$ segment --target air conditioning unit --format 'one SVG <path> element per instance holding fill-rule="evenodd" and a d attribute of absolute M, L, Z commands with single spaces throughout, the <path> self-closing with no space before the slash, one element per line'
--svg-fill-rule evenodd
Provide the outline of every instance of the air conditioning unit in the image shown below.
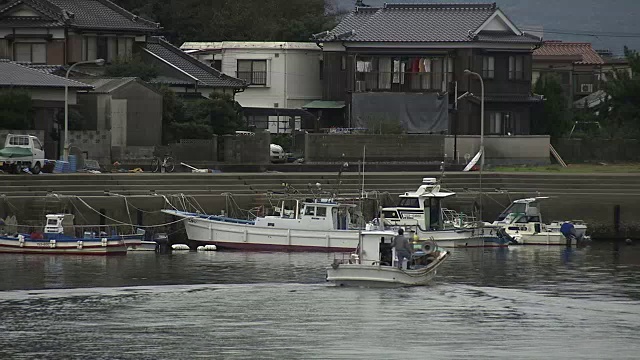
<path fill-rule="evenodd" d="M 580 89 L 581 92 L 584 93 L 592 93 L 593 91 L 593 84 L 581 84 Z"/>
<path fill-rule="evenodd" d="M 366 81 L 356 81 L 355 92 L 365 92 L 366 90 Z"/>

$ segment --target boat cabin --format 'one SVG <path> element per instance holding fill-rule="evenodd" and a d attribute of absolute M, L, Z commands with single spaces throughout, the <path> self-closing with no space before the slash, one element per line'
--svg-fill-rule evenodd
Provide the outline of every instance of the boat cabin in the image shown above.
<path fill-rule="evenodd" d="M 500 214 L 495 223 L 512 224 L 542 223 L 542 217 L 540 209 L 540 200 L 547 199 L 549 197 L 539 197 L 535 198 L 520 199 L 516 200 Z"/>
<path fill-rule="evenodd" d="M 382 208 L 382 216 L 386 225 L 409 226 L 418 226 L 426 230 L 444 230 L 444 224 L 442 210 L 442 200 L 456 194 L 453 192 L 442 190 L 436 178 L 423 178 L 421 186 L 414 192 L 407 192 L 400 196 L 400 200 L 397 207 Z"/>
<path fill-rule="evenodd" d="M 395 236 L 397 235 L 395 231 L 363 231 L 360 236 L 360 247 L 357 256 L 360 264 L 373 265 L 391 265 L 394 259 L 392 247 L 392 243 Z"/>
<path fill-rule="evenodd" d="M 328 230 L 350 230 L 351 216 L 349 210 L 357 206 L 349 204 L 339 204 L 329 200 L 320 200 L 304 202 L 295 200 L 295 205 L 291 208 L 287 209 L 285 205 L 285 200 L 277 210 L 277 215 L 260 217 L 255 220 L 255 225 L 268 227 L 325 231 Z"/>
<path fill-rule="evenodd" d="M 46 224 L 44 230 L 45 234 L 62 234 L 72 236 L 74 235 L 74 215 L 70 214 L 47 214 L 46 217 Z"/>

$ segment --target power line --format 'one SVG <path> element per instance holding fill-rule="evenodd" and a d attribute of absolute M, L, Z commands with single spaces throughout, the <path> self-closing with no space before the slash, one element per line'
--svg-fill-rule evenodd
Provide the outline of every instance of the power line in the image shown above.
<path fill-rule="evenodd" d="M 640 38 L 640 33 L 610 33 L 604 32 L 600 33 L 594 32 L 573 32 L 570 30 L 541 29 L 529 28 L 524 28 L 521 30 L 530 31 L 534 31 L 546 33 L 556 34 L 573 35 L 579 36 L 598 37 L 627 38 Z"/>

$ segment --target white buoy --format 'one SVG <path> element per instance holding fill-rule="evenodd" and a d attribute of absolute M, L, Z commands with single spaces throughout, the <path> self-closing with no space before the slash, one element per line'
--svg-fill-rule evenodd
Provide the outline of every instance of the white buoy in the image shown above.
<path fill-rule="evenodd" d="M 172 247 L 173 250 L 176 251 L 189 251 L 190 249 L 188 245 L 184 244 L 173 244 Z"/>
<path fill-rule="evenodd" d="M 217 249 L 216 245 L 206 245 L 204 246 L 199 246 L 197 249 L 197 251 L 217 251 Z"/>

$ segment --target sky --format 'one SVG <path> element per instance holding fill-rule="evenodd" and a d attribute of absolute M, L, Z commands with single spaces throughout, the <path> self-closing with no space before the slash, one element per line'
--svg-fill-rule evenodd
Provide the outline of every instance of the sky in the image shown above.
<path fill-rule="evenodd" d="M 544 29 L 544 39 L 583 42 L 592 42 L 594 49 L 607 49 L 620 56 L 625 45 L 633 49 L 640 50 L 640 27 L 636 26 L 640 13 L 640 0 L 504 0 L 495 2 L 513 22 L 524 31 L 540 28 Z M 494 1 L 464 0 L 453 1 L 441 0 L 364 0 L 365 5 L 380 6 L 385 3 L 485 3 Z M 354 8 L 355 0 L 334 0 L 343 9 Z"/>

